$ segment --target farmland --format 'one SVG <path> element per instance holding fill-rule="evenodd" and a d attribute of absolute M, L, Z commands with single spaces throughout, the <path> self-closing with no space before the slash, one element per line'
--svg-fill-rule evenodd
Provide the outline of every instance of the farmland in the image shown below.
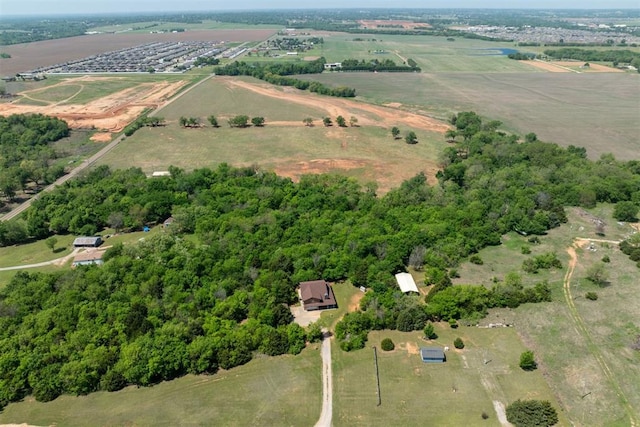
<path fill-rule="evenodd" d="M 423 73 L 332 73 L 300 77 L 358 89 L 357 100 L 336 99 L 273 86 L 251 78 L 214 77 L 163 107 L 159 114 L 167 120 L 164 127 L 140 129 L 99 161 L 115 168 L 141 167 L 147 174 L 174 166 L 191 169 L 226 163 L 268 169 L 295 180 L 305 173 L 334 172 L 351 176 L 363 183 L 376 181 L 381 194 L 423 171 L 434 184 L 439 154 L 445 146 L 445 120 L 454 112 L 471 109 L 490 119 L 501 120 L 506 131 L 522 134 L 534 131 L 541 140 L 586 147 L 593 159 L 609 151 L 623 160 L 639 158 L 638 117 L 638 75 L 627 73 L 549 73 L 493 53 L 511 45 L 470 40 L 454 41 L 431 37 L 322 34 L 325 44 L 308 53 L 339 62 L 346 58 L 368 59 L 374 57 L 369 51 L 383 50 L 379 57 L 416 59 Z M 525 287 L 546 279 L 552 286 L 553 302 L 492 311 L 487 321 L 510 322 L 515 328 L 484 329 L 465 327 L 455 330 L 439 323 L 437 345 L 450 345 L 460 335 L 468 346 L 462 351 L 451 351 L 445 365 L 423 365 L 415 351 L 425 343 L 419 332 L 372 331 L 368 348 L 345 354 L 334 345 L 334 425 L 388 425 L 425 423 L 431 425 L 499 425 L 495 410 L 518 398 L 549 399 L 560 412 L 560 424 L 627 426 L 626 407 L 640 408 L 640 375 L 638 353 L 629 349 L 629 342 L 640 333 L 637 324 L 639 301 L 634 288 L 638 269 L 611 244 L 596 244 L 597 252 L 577 244 L 577 261 L 569 292 L 562 285 L 570 257 L 567 251 L 577 237 L 594 237 L 589 214 L 571 209 L 568 223 L 542 237 L 541 245 L 532 245 L 515 232 L 503 237 L 503 245 L 482 250 L 483 265 L 464 263 L 455 282 L 491 285 L 513 270 L 521 273 Z M 247 425 L 259 422 L 275 425 L 310 425 L 320 412 L 321 384 L 317 344 L 295 357 L 259 358 L 246 365 L 211 376 L 187 377 L 146 388 L 76 397 L 64 396 L 45 404 L 30 399 L 8 406 L 0 416 L 0 422 L 27 421 L 38 424 L 84 425 L 89 416 L 106 425 L 198 424 L 214 418 L 219 425 Z M 144 75 L 50 80 L 29 86 L 16 106 L 49 108 L 88 104 L 106 97 L 121 98 L 125 90 L 133 100 L 146 87 L 163 80 L 181 84 L 159 101 L 144 106 L 155 107 L 202 76 L 189 73 L 174 77 Z M 524 258 L 520 247 L 529 245 L 534 255 L 555 251 L 565 268 L 527 276 L 519 270 Z M 396 351 L 379 354 L 383 406 L 376 407 L 371 346 L 388 337 L 396 341 Z M 599 288 L 585 279 L 587 268 L 606 254 L 610 257 L 610 286 Z M 629 234 L 629 226 L 612 221 L 610 206 L 600 207 L 590 213 L 607 219 L 606 239 L 617 240 Z M 265 117 L 265 128 L 232 129 L 226 121 L 238 114 Z M 517 366 L 518 355 L 527 348 L 534 349 L 541 368 L 536 372 L 522 372 Z M 26 246 L 11 254 L 18 263 L 46 259 L 47 253 Z M 390 137 L 391 126 L 417 132 L 419 143 L 413 146 Z M 322 126 L 322 117 L 357 117 L 357 127 Z M 197 117 L 204 126 L 187 130 L 177 124 L 182 116 Z M 358 291 L 344 283 L 337 293 L 344 305 Z M 207 122 L 208 115 L 215 115 L 222 126 L 214 129 Z M 336 312 L 323 315 L 323 324 L 330 325 L 336 320 Z M 587 301 L 583 296 L 589 290 L 600 294 L 598 301 Z M 135 39 L 144 35 L 129 32 L 119 37 Z M 314 127 L 303 126 L 306 116 L 314 119 Z M 488 422 L 481 419 L 482 411 L 490 415 Z M 587 332 L 580 328 L 576 319 L 581 319 Z"/>
<path fill-rule="evenodd" d="M 622 160 L 637 159 L 640 152 L 640 144 L 638 122 L 638 75 L 626 73 L 543 73 L 539 72 L 497 73 L 476 73 L 461 72 L 455 73 L 391 74 L 334 73 L 313 77 L 321 82 L 354 87 L 362 99 L 381 104 L 393 104 L 409 110 L 419 111 L 444 119 L 456 111 L 473 110 L 489 118 L 501 120 L 507 130 L 520 134 L 535 132 L 540 139 L 564 146 L 573 145 L 587 148 L 590 158 L 599 158 L 601 154 L 610 152 Z"/>

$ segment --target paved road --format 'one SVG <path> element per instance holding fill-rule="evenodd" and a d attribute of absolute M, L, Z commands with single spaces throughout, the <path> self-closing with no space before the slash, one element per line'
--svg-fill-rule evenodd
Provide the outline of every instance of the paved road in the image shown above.
<path fill-rule="evenodd" d="M 322 372 L 323 370 L 323 401 L 321 414 L 319 419 L 315 426 L 316 427 L 331 427 L 332 419 L 332 389 L 331 344 L 331 339 L 328 333 L 325 331 L 321 347 L 321 353 L 323 365 Z"/>
<path fill-rule="evenodd" d="M 120 135 L 94 155 L 84 161 L 69 173 L 61 177 L 53 183 L 42 190 L 42 191 L 4 215 L 0 217 L 0 221 L 7 221 L 17 216 L 26 210 L 30 206 L 33 201 L 38 199 L 39 195 L 45 192 L 50 191 L 74 177 L 87 168 L 91 166 L 125 139 L 125 135 Z M 149 114 L 150 117 L 154 116 L 170 103 L 178 99 L 209 79 L 214 75 L 209 75 L 178 95 L 174 97 L 162 106 Z"/>

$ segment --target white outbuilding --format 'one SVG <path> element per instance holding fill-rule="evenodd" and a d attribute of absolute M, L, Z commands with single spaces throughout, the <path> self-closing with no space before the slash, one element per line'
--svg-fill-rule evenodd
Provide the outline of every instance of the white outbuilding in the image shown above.
<path fill-rule="evenodd" d="M 405 293 L 412 292 L 419 293 L 418 289 L 412 276 L 408 273 L 399 273 L 395 275 L 395 277 L 397 282 L 402 292 Z"/>

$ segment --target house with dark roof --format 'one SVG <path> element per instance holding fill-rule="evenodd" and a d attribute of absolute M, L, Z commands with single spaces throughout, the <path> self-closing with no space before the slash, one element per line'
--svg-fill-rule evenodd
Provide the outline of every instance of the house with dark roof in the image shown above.
<path fill-rule="evenodd" d="M 446 361 L 446 357 L 443 350 L 437 347 L 424 347 L 420 349 L 420 355 L 423 362 L 428 363 L 442 363 Z"/>
<path fill-rule="evenodd" d="M 324 280 L 317 280 L 313 281 L 300 282 L 300 296 L 305 310 L 310 311 L 337 308 L 337 303 L 332 289 L 330 284 Z"/>
<path fill-rule="evenodd" d="M 73 245 L 75 248 L 88 247 L 97 247 L 101 245 L 103 241 L 102 240 L 100 236 L 93 236 L 91 237 L 79 237 L 75 239 Z"/>

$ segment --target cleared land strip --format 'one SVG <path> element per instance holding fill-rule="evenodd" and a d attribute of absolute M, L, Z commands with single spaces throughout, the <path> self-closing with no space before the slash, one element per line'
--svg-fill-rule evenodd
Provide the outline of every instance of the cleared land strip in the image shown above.
<path fill-rule="evenodd" d="M 584 338 L 591 354 L 595 359 L 619 398 L 628 415 L 631 427 L 638 426 L 634 409 L 617 381 L 599 349 L 594 343 L 590 334 L 583 320 L 579 314 L 575 305 L 571 292 L 571 280 L 578 260 L 575 248 L 580 244 L 576 242 L 566 250 L 570 257 L 569 265 L 563 281 L 563 287 L 565 299 L 568 306 L 571 317 L 575 324 L 577 330 Z M 590 239 L 577 238 L 576 241 L 589 241 Z"/>

